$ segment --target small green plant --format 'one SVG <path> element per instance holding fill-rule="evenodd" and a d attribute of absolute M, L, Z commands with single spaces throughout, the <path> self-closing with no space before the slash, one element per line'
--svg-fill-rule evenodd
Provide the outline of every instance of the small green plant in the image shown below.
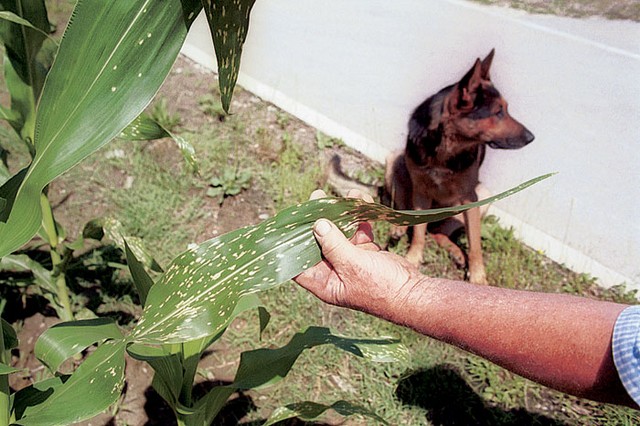
<path fill-rule="evenodd" d="M 244 190 L 249 188 L 252 180 L 252 172 L 248 169 L 241 169 L 236 166 L 228 166 L 222 169 L 221 174 L 210 179 L 206 195 L 216 199 L 220 205 L 227 196 L 235 196 Z"/>
<path fill-rule="evenodd" d="M 166 98 L 162 98 L 157 102 L 155 103 L 149 115 L 152 119 L 162 127 L 169 132 L 172 132 L 181 122 L 181 118 L 179 114 L 171 114 L 168 108 Z"/>
<path fill-rule="evenodd" d="M 340 139 L 330 137 L 323 133 L 317 130 L 316 135 L 316 142 L 318 149 L 322 150 L 336 147 L 340 146 L 344 146 L 344 142 Z"/>
<path fill-rule="evenodd" d="M 305 200 L 312 191 L 318 187 L 322 174 L 319 158 L 305 152 L 299 144 L 295 143 L 291 135 L 286 132 L 281 135 L 281 147 L 277 158 L 261 176 L 270 195 L 274 202 L 276 209 L 283 209 L 290 201 L 299 202 Z"/>
<path fill-rule="evenodd" d="M 291 121 L 291 119 L 290 115 L 285 112 L 278 110 L 276 113 L 276 122 L 281 129 L 284 130 L 288 126 Z"/>
<path fill-rule="evenodd" d="M 198 103 L 202 112 L 205 114 L 215 118 L 220 121 L 224 121 L 226 116 L 225 111 L 220 100 L 220 98 L 212 94 L 208 94 L 203 96 L 198 99 Z"/>

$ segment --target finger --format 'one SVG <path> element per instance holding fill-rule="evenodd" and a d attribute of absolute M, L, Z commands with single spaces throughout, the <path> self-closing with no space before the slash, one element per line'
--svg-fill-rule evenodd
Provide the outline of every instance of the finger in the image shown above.
<path fill-rule="evenodd" d="M 367 202 L 369 203 L 373 203 L 374 201 L 371 195 L 361 190 L 357 189 L 350 189 L 347 194 L 347 198 L 357 198 L 362 199 Z"/>
<path fill-rule="evenodd" d="M 359 245 L 369 243 L 374 241 L 374 237 L 373 232 L 369 223 L 363 222 L 365 223 L 360 223 L 357 230 L 353 236 L 350 240 L 354 245 Z"/>
<path fill-rule="evenodd" d="M 325 219 L 319 219 L 314 225 L 314 234 L 321 248 L 323 256 L 326 258 L 329 263 L 335 266 L 336 263 L 340 263 L 344 260 L 350 258 L 350 255 L 354 247 L 350 241 L 345 236 L 333 223 Z"/>
<path fill-rule="evenodd" d="M 317 189 L 312 192 L 309 199 L 312 200 L 314 200 L 327 197 L 326 193 L 322 190 L 321 189 Z"/>
<path fill-rule="evenodd" d="M 321 261 L 320 263 L 306 270 L 294 278 L 294 280 L 303 287 L 312 291 L 323 286 L 332 270 L 326 261 Z"/>

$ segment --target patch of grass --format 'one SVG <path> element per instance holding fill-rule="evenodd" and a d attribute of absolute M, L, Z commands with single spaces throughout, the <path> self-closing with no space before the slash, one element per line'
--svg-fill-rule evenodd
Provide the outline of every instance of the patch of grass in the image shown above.
<path fill-rule="evenodd" d="M 162 97 L 156 102 L 154 104 L 149 115 L 165 129 L 170 132 L 174 130 L 181 123 L 181 119 L 180 115 L 176 113 L 172 114 L 169 110 L 167 103 L 166 98 Z"/>
<path fill-rule="evenodd" d="M 214 117 L 221 121 L 224 121 L 226 117 L 226 114 L 224 110 L 219 96 L 215 94 L 208 94 L 201 96 L 198 100 L 201 110 L 205 114 Z"/>
<path fill-rule="evenodd" d="M 123 224 L 129 234 L 142 238 L 161 264 L 165 265 L 172 258 L 187 247 L 187 244 L 195 240 L 197 230 L 185 225 L 203 217 L 202 198 L 192 192 L 193 182 L 189 174 L 172 165 L 149 155 L 154 146 L 159 151 L 166 149 L 170 152 L 176 148 L 167 144 L 152 143 L 136 145 L 119 142 L 123 150 L 129 152 L 126 157 L 112 159 L 116 167 L 126 172 L 128 176 L 124 186 L 113 189 L 106 194 L 117 209 L 117 217 Z"/>
<path fill-rule="evenodd" d="M 345 145 L 341 139 L 330 137 L 319 131 L 316 131 L 316 144 L 318 149 L 321 150 L 337 147 L 341 147 Z"/>
<path fill-rule="evenodd" d="M 302 146 L 296 142 L 289 133 L 283 133 L 281 137 L 281 148 L 277 159 L 262 173 L 263 185 L 274 201 L 275 210 L 279 210 L 289 205 L 307 200 L 311 192 L 318 187 L 322 173 L 321 164 L 317 155 L 305 152 Z"/>
<path fill-rule="evenodd" d="M 473 0 L 479 3 L 509 7 L 524 10 L 530 13 L 534 13 L 549 14 L 579 18 L 583 18 L 597 16 L 615 20 L 629 20 L 640 22 L 640 4 L 635 0 Z"/>

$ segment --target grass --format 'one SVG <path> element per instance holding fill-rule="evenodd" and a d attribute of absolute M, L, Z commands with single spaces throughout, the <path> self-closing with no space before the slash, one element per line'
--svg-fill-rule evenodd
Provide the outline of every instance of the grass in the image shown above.
<path fill-rule="evenodd" d="M 584 18 L 596 16 L 614 20 L 629 20 L 640 22 L 640 4 L 635 0 L 473 0 L 479 3 L 492 5 L 507 6 L 512 8 L 519 9 L 532 13 L 536 13 L 549 14 L 579 18 Z"/>

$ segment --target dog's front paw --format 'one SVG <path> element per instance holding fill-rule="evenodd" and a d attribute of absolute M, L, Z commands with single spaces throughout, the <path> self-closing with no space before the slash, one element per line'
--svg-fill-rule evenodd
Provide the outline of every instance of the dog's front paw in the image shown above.
<path fill-rule="evenodd" d="M 472 283 L 480 285 L 488 285 L 488 281 L 486 275 L 486 273 L 484 269 L 480 269 L 482 270 L 470 270 L 468 274 L 469 281 Z"/>
<path fill-rule="evenodd" d="M 422 250 L 412 250 L 412 248 L 410 248 L 405 257 L 409 262 L 415 266 L 420 266 L 423 260 Z"/>

